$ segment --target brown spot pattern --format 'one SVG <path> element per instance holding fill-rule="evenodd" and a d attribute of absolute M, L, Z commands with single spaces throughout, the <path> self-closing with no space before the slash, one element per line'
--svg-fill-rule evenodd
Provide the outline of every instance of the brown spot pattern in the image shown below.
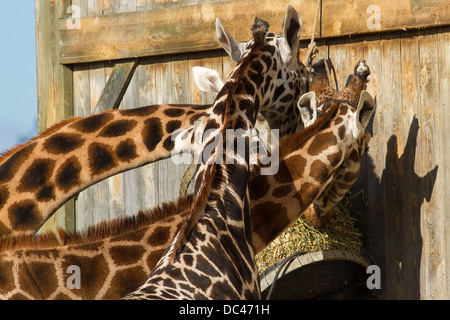
<path fill-rule="evenodd" d="M 28 230 L 36 226 L 40 221 L 39 216 L 40 214 L 36 207 L 35 201 L 30 200 L 24 200 L 14 204 L 10 207 L 8 212 L 10 221 L 14 230 Z"/>
<path fill-rule="evenodd" d="M 22 192 L 35 191 L 39 188 L 46 184 L 51 177 L 55 166 L 55 161 L 50 159 L 36 159 L 30 166 L 26 171 L 22 178 L 18 187 L 18 190 Z"/>
<path fill-rule="evenodd" d="M 131 139 L 127 139 L 127 140 L 120 142 L 116 149 L 116 154 L 119 159 L 124 162 L 127 161 L 127 162 L 132 160 L 138 157 L 136 150 L 136 146 L 133 140 Z"/>
<path fill-rule="evenodd" d="M 156 118 L 151 118 L 145 121 L 145 127 L 143 131 L 142 132 L 142 137 L 145 145 L 148 151 L 151 152 L 155 150 L 158 144 L 162 139 L 164 133 L 160 119 Z"/>
<path fill-rule="evenodd" d="M 56 177 L 57 186 L 62 190 L 67 192 L 68 191 L 75 186 L 79 184 L 80 180 L 81 165 L 76 157 L 72 156 L 64 162 L 58 170 Z"/>
<path fill-rule="evenodd" d="M 33 151 L 37 144 L 36 142 L 35 142 L 23 148 L 15 153 L 3 163 L 0 167 L 0 183 L 5 183 L 11 180 L 14 176 L 18 170 L 29 157 L 29 156 Z"/>
<path fill-rule="evenodd" d="M 315 136 L 313 141 L 308 149 L 308 153 L 312 156 L 316 156 L 318 155 L 325 150 L 329 148 L 329 147 L 337 144 L 337 140 L 333 132 L 329 131 L 321 133 L 320 133 Z"/>
<path fill-rule="evenodd" d="M 123 246 L 116 246 L 112 247 L 109 251 L 112 258 L 117 266 L 130 265 L 139 262 L 146 250 L 142 246 L 136 245 L 125 245 Z"/>
<path fill-rule="evenodd" d="M 73 123 L 69 126 L 72 129 L 74 129 L 82 133 L 92 133 L 97 131 L 102 128 L 110 121 L 115 117 L 110 113 L 101 113 L 84 118 Z"/>
<path fill-rule="evenodd" d="M 107 145 L 99 143 L 92 143 L 88 148 L 89 164 L 91 171 L 93 175 L 97 175 L 105 172 L 111 169 L 116 166 L 114 158 L 114 153 L 111 147 Z"/>
<path fill-rule="evenodd" d="M 109 124 L 103 129 L 100 131 L 99 136 L 102 137 L 109 137 L 107 138 L 123 136 L 135 128 L 137 124 L 137 121 L 133 120 L 119 120 Z"/>
<path fill-rule="evenodd" d="M 83 145 L 84 141 L 80 134 L 66 133 L 58 133 L 46 139 L 43 145 L 46 151 L 52 154 L 65 154 L 72 151 L 77 149 Z"/>

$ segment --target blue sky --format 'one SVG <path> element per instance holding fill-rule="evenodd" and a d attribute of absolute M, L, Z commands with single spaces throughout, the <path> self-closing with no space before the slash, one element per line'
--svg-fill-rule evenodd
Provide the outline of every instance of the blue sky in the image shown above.
<path fill-rule="evenodd" d="M 20 142 L 37 135 L 37 95 L 36 64 L 35 17 L 35 7 L 34 0 L 27 0 L 23 1 L 3 1 L 0 13 L 0 37 L 1 41 L 0 56 L 0 153 Z"/>

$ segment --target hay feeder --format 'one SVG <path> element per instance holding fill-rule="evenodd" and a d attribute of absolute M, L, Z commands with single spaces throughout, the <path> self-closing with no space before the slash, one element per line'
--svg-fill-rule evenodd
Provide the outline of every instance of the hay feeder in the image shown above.
<path fill-rule="evenodd" d="M 367 267 L 372 264 L 362 248 L 362 236 L 355 226 L 356 219 L 351 217 L 350 210 L 352 197 L 346 196 L 335 209 L 334 216 L 326 227 L 319 229 L 314 229 L 302 216 L 276 239 L 264 250 L 257 255 L 256 260 L 260 273 L 262 298 L 280 300 L 339 299 L 373 299 L 375 294 L 365 286 L 367 277 L 366 271 Z"/>

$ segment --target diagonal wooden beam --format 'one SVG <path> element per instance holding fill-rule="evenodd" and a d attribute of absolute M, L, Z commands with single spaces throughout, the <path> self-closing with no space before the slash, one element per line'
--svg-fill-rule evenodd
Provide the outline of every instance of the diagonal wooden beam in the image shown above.
<path fill-rule="evenodd" d="M 124 95 L 133 75 L 136 68 L 139 62 L 139 59 L 133 59 L 135 60 L 124 62 L 117 62 L 109 78 L 93 112 L 94 114 L 111 109 L 117 109 Z"/>

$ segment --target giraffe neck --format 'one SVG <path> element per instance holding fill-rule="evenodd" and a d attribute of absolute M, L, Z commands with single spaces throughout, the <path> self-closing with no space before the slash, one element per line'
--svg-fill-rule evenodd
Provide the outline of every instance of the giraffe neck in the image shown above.
<path fill-rule="evenodd" d="M 358 149 L 358 157 L 347 151 L 348 144 L 345 137 L 339 134 L 339 125 L 342 121 L 339 112 L 339 102 L 332 102 L 332 108 L 338 109 L 336 116 L 313 137 L 300 145 L 296 134 L 281 141 L 281 152 L 285 155 L 280 163 L 278 173 L 272 176 L 256 176 L 251 180 L 250 189 L 252 222 L 254 247 L 259 249 L 265 247 L 271 242 L 286 228 L 298 218 L 301 213 L 305 212 L 307 220 L 316 227 L 323 226 L 330 218 L 329 212 L 342 198 L 354 183 L 359 172 L 359 156 L 364 150 L 359 151 L 360 144 L 351 145 L 351 149 Z M 297 145 L 296 149 L 288 151 L 293 145 Z"/>
<path fill-rule="evenodd" d="M 44 222 L 54 211 L 78 192 L 95 183 L 115 174 L 158 160 L 170 157 L 173 153 L 176 130 L 180 128 L 188 128 L 188 137 L 184 140 L 189 148 L 195 120 L 205 120 L 210 106 L 199 106 L 155 105 L 134 109 L 109 111 L 84 118 L 73 118 L 52 129 L 26 144 L 13 154 L 8 154 L 0 167 L 0 234 L 35 233 Z"/>
<path fill-rule="evenodd" d="M 239 155 L 237 150 L 229 149 L 225 133 L 227 129 L 249 131 L 255 122 L 259 107 L 256 98 L 263 76 L 253 71 L 262 69 L 260 48 L 264 43 L 265 32 L 259 26 L 253 31 L 254 45 L 243 57 L 228 79 L 215 101 L 211 117 L 204 130 L 211 129 L 202 143 L 202 151 L 209 146 L 215 144 L 210 154 L 198 165 L 198 173 L 194 181 L 196 198 L 184 225 L 145 283 L 139 289 L 124 298 L 129 299 L 172 299 L 176 298 L 201 299 L 253 299 L 260 298 L 259 280 L 252 247 L 251 229 L 249 215 L 248 189 L 249 169 L 249 159 L 248 155 L 249 137 L 245 135 L 243 140 L 245 155 Z M 231 159 L 231 163 L 224 164 L 222 159 Z M 237 137 L 233 137 L 233 145 L 237 144 Z"/>
<path fill-rule="evenodd" d="M 90 228 L 83 235 L 68 235 L 60 232 L 60 241 L 53 233 L 38 237 L 26 236 L 0 238 L 0 268 L 2 277 L 0 283 L 0 299 L 118 299 L 135 289 L 144 282 L 148 275 L 179 230 L 185 218 L 192 201 L 191 196 L 152 210 L 134 217 L 122 218 Z M 79 270 L 80 288 L 72 287 L 70 266 L 76 266 Z M 65 245 L 59 245 L 61 240 Z"/>
<path fill-rule="evenodd" d="M 367 144 L 369 143 L 371 138 L 370 134 L 366 131 L 364 135 L 348 149 L 344 157 L 342 164 L 335 172 L 332 180 L 324 189 L 308 208 L 304 212 L 306 218 L 314 227 L 323 227 L 331 220 L 335 206 L 340 202 L 349 191 L 356 181 L 359 174 L 362 156 L 366 149 Z"/>

